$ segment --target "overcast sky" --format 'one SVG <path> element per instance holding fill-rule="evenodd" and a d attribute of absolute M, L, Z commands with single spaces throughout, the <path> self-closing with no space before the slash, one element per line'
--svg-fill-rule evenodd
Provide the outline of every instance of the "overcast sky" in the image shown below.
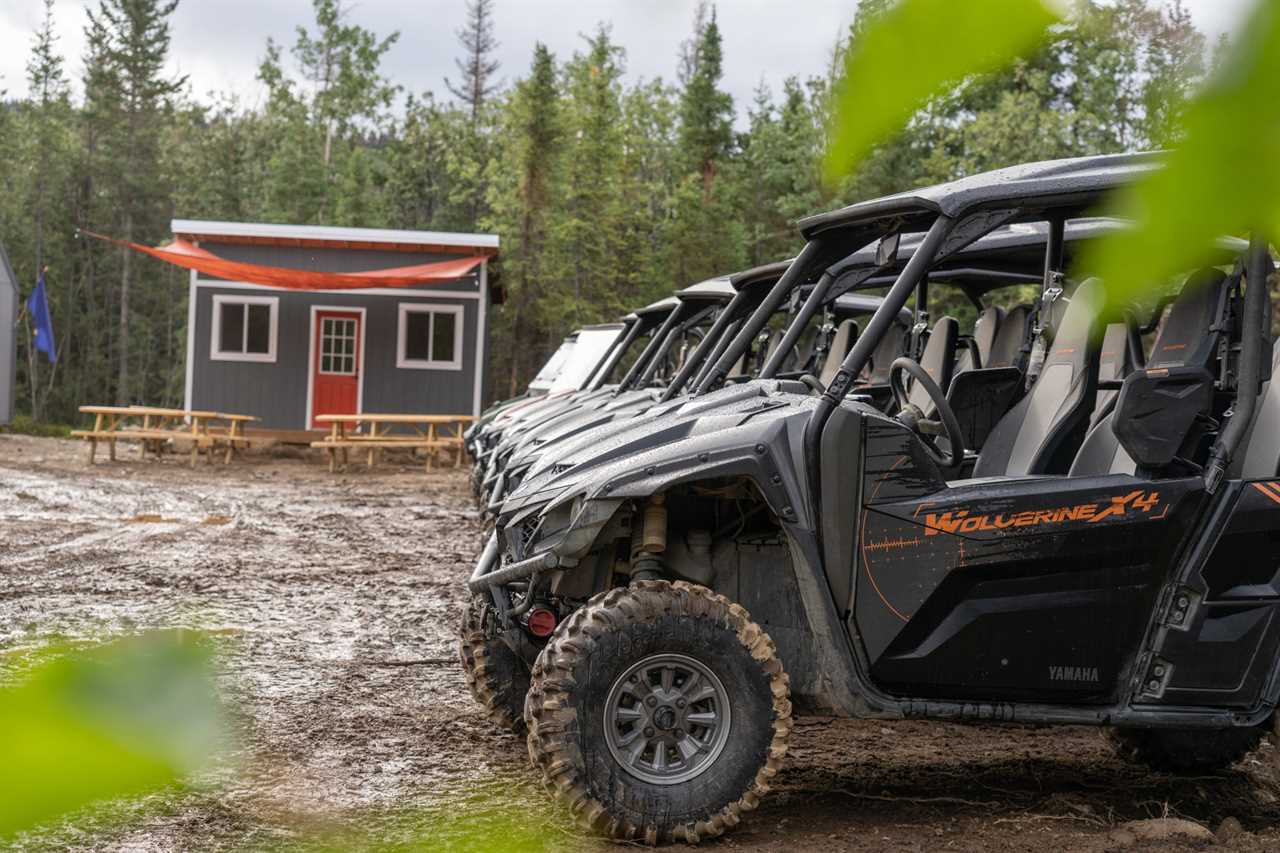
<path fill-rule="evenodd" d="M 614 39 L 625 48 L 629 77 L 674 79 L 678 46 L 689 33 L 695 0 L 495 0 L 501 76 L 508 80 L 524 75 L 535 41 L 543 41 L 562 59 L 582 46 L 581 36 L 602 21 L 611 23 Z M 829 63 L 832 45 L 851 19 L 856 0 L 718 0 L 719 18 L 725 41 L 725 85 L 741 112 L 762 80 L 776 91 L 785 77 L 821 74 Z M 263 93 L 253 78 L 268 36 L 287 46 L 292 44 L 296 25 L 312 23 L 311 0 L 181 0 L 173 18 L 172 66 L 175 73 L 187 75 L 197 96 L 213 91 L 234 91 L 248 104 L 258 103 Z M 353 0 L 352 20 L 382 35 L 399 30 L 401 38 L 386 57 L 384 68 L 393 81 L 412 92 L 432 91 L 445 97 L 444 77 L 456 75 L 453 61 L 458 52 L 455 32 L 462 23 L 466 0 Z M 0 88 L 15 96 L 26 92 L 25 67 L 33 34 L 42 13 L 43 0 L 0 0 Z M 70 75 L 78 81 L 82 70 L 84 7 L 95 0 L 56 0 L 57 28 Z M 1212 35 L 1235 28 L 1251 0 L 1184 0 L 1200 29 Z"/>

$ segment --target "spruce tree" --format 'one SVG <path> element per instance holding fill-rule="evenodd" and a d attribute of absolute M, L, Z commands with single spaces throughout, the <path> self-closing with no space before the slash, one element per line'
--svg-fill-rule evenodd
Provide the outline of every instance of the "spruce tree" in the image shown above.
<path fill-rule="evenodd" d="M 565 261 L 564 275 L 571 286 L 561 310 L 574 323 L 592 322 L 612 312 L 617 296 L 614 272 L 616 261 L 609 253 L 610 234 L 616 226 L 614 202 L 624 153 L 621 98 L 625 56 L 622 48 L 613 42 L 609 27 L 602 24 L 587 40 L 586 51 L 575 55 L 566 68 L 570 141 L 566 158 L 565 181 L 560 193 L 563 205 L 557 215 L 555 250 Z"/>
<path fill-rule="evenodd" d="M 732 98 L 719 88 L 723 72 L 722 43 L 714 6 L 708 19 L 695 18 L 694 40 L 697 46 L 680 101 L 678 143 L 682 173 L 674 188 L 671 239 L 676 287 L 685 286 L 711 276 L 733 272 L 745 263 L 743 230 L 734 209 L 731 186 L 716 177 L 733 155 Z"/>
<path fill-rule="evenodd" d="M 723 72 L 723 55 L 722 42 L 714 7 L 709 18 L 694 35 L 697 46 L 680 103 L 680 132 L 679 143 L 686 159 L 685 168 L 701 176 L 704 192 L 709 194 L 718 167 L 729 154 L 732 142 L 733 105 L 731 96 L 719 88 Z"/>
<path fill-rule="evenodd" d="M 69 164 L 74 156 L 74 140 L 71 133 L 72 111 L 63 58 L 57 51 L 53 0 L 45 0 L 44 16 L 34 35 L 31 53 L 26 66 L 29 102 L 19 115 L 21 132 L 15 141 L 18 157 L 34 166 L 26 175 L 28 184 L 23 193 L 27 210 L 34 221 L 30 239 L 36 277 L 48 266 L 54 267 L 47 279 L 51 308 L 59 319 L 70 316 L 69 291 L 72 270 L 63 262 L 62 243 L 49 246 L 49 230 L 71 228 L 66 207 L 59 203 L 70 182 Z M 27 372 L 25 379 L 33 418 L 40 420 L 57 374 L 57 364 L 44 372 L 29 334 L 24 336 Z M 58 346 L 65 351 L 70 329 L 59 327 Z"/>
<path fill-rule="evenodd" d="M 454 60 L 461 77 L 456 84 L 446 78 L 446 86 L 468 109 L 473 123 L 478 121 L 484 104 L 499 87 L 494 77 L 501 65 L 492 55 L 499 45 L 494 33 L 493 0 L 469 0 L 466 11 L 467 17 L 465 25 L 457 31 L 457 38 L 465 54 Z"/>
<path fill-rule="evenodd" d="M 517 84 L 506 109 L 508 119 L 503 129 L 504 147 L 501 155 L 514 169 L 495 180 L 491 192 L 492 221 L 488 224 L 506 237 L 501 266 L 510 291 L 502 320 L 510 346 L 498 358 L 510 359 L 506 371 L 508 393 L 515 394 L 530 365 L 525 354 L 537 354 L 540 319 L 535 312 L 554 284 L 549 274 L 551 263 L 548 250 L 548 234 L 564 136 L 560 89 L 555 59 L 545 45 L 536 43 L 529 76 Z"/>
<path fill-rule="evenodd" d="M 161 132 L 171 99 L 186 82 L 182 79 L 167 79 L 163 73 L 170 45 L 169 19 L 179 0 L 100 0 L 96 11 L 89 9 L 87 38 L 101 67 L 87 69 L 86 91 L 99 100 L 96 105 L 104 115 L 102 144 L 107 171 L 99 177 L 110 186 L 120 235 L 124 240 L 154 239 L 164 233 L 168 206 L 167 189 L 159 172 Z M 119 258 L 118 318 L 116 348 L 116 400 L 123 403 L 134 399 L 140 389 L 134 387 L 131 370 L 134 264 L 131 251 L 122 248 Z M 140 337 L 149 347 L 152 337 L 145 334 Z"/>

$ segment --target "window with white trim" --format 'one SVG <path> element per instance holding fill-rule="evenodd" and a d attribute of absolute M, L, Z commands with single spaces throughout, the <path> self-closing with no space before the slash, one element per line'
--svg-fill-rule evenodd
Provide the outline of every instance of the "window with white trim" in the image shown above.
<path fill-rule="evenodd" d="M 213 296 L 213 313 L 210 357 L 214 360 L 272 362 L 276 361 L 279 298 L 217 294 Z"/>
<path fill-rule="evenodd" d="M 460 305 L 440 306 L 417 303 L 400 303 L 399 308 L 397 368 L 462 370 L 462 351 L 464 307 Z"/>

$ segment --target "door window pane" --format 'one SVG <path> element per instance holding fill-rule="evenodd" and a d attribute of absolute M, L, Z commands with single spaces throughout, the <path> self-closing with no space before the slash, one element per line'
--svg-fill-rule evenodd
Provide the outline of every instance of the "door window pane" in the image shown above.
<path fill-rule="evenodd" d="M 352 318 L 340 318 L 324 317 L 321 322 L 320 361 L 320 372 L 332 374 L 351 375 L 356 374 L 356 360 L 355 349 L 358 330 L 357 321 Z"/>

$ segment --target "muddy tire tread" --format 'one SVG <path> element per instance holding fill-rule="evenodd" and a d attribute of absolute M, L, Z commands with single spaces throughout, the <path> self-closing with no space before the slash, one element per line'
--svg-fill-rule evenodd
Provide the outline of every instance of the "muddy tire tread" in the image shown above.
<path fill-rule="evenodd" d="M 785 758 L 792 726 L 792 708 L 789 698 L 789 682 L 771 638 L 753 622 L 745 609 L 705 587 L 681 581 L 642 581 L 597 594 L 560 626 L 535 663 L 525 709 L 529 756 L 546 786 L 588 830 L 616 839 L 653 845 L 679 842 L 692 843 L 717 837 L 740 823 L 743 814 L 757 808 Z M 579 775 L 578 746 L 573 737 L 576 712 L 569 704 L 575 666 L 584 657 L 590 654 L 599 635 L 614 629 L 620 615 L 624 621 L 640 621 L 665 615 L 711 618 L 730 631 L 761 666 L 769 680 L 773 706 L 772 737 L 765 763 L 759 768 L 751 785 L 740 797 L 704 820 L 666 827 L 641 826 L 610 814 L 605 804 L 595 799 Z"/>
<path fill-rule="evenodd" d="M 473 599 L 463 611 L 458 651 L 467 685 L 476 702 L 481 705 L 487 717 L 499 727 L 517 734 L 523 734 L 526 730 L 523 711 L 529 676 L 523 662 L 499 640 L 484 629 L 482 610 L 477 600 Z"/>

